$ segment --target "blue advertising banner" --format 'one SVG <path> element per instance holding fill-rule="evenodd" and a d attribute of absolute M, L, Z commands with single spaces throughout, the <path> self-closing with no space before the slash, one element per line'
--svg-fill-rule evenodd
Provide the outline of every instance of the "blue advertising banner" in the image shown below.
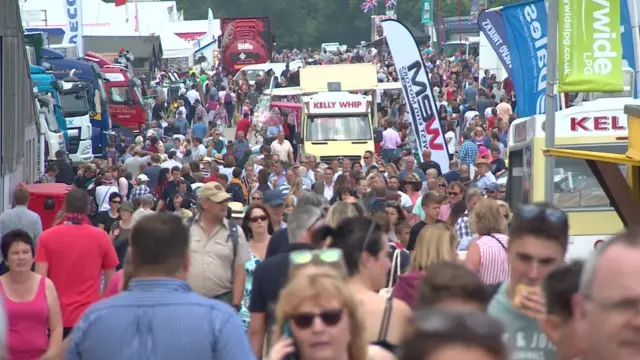
<path fill-rule="evenodd" d="M 631 11 L 631 3 L 627 0 L 621 0 L 620 7 L 621 14 L 620 17 L 621 32 L 622 52 L 622 56 L 623 66 L 629 67 L 636 70 L 635 55 L 631 23 L 631 19 L 630 15 Z M 633 96 L 634 98 L 638 98 L 638 89 L 636 86 Z"/>
<path fill-rule="evenodd" d="M 504 24 L 500 10 L 485 10 L 480 13 L 478 17 L 478 26 L 480 30 L 485 36 L 496 53 L 507 73 L 508 77 L 513 78 L 513 70 L 511 58 L 511 54 L 508 47 Z"/>
<path fill-rule="evenodd" d="M 517 113 L 520 118 L 545 113 L 545 94 L 547 78 L 547 11 L 543 0 L 536 0 L 528 2 L 502 7 L 502 17 L 511 58 L 513 80 L 515 88 L 517 101 Z"/>

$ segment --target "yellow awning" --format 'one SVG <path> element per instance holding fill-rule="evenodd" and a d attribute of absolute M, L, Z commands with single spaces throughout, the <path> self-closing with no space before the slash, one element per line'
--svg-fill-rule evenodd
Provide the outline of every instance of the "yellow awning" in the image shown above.
<path fill-rule="evenodd" d="M 583 160 L 600 161 L 604 162 L 634 166 L 640 166 L 640 160 L 631 158 L 623 154 L 617 154 L 597 152 L 577 150 L 559 149 L 549 149 L 545 148 L 542 153 L 546 156 L 550 156 L 563 157 Z"/>
<path fill-rule="evenodd" d="M 381 83 L 378 83 L 376 87 L 376 90 L 391 90 L 402 89 L 402 84 L 399 82 L 385 82 Z"/>
<path fill-rule="evenodd" d="M 289 96 L 300 95 L 304 93 L 302 89 L 299 87 L 286 87 L 282 88 L 276 88 L 271 91 L 266 89 L 265 94 L 273 96 Z"/>

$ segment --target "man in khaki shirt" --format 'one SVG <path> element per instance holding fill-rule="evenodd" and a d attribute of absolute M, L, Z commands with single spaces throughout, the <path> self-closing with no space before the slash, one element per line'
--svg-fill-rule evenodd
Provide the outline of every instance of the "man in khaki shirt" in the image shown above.
<path fill-rule="evenodd" d="M 293 149 L 291 143 L 285 139 L 284 131 L 280 131 L 277 136 L 277 139 L 271 144 L 272 154 L 278 154 L 282 160 L 290 164 L 294 164 Z"/>
<path fill-rule="evenodd" d="M 228 205 L 231 195 L 225 192 L 224 188 L 218 182 L 210 182 L 202 185 L 198 200 L 200 212 L 190 226 L 190 267 L 187 280 L 192 289 L 202 295 L 223 301 L 239 309 L 244 292 L 245 272 L 244 265 L 250 258 L 249 248 L 244 234 L 240 226 L 231 223 L 226 217 L 228 210 Z M 238 243 L 234 253 L 234 247 L 231 233 L 231 225 L 236 227 Z"/>

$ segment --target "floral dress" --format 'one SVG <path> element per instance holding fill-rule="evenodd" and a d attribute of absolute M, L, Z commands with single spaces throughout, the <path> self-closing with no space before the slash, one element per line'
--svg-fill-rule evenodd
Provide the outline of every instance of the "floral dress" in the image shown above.
<path fill-rule="evenodd" d="M 263 261 L 256 257 L 252 251 L 250 251 L 250 259 L 244 265 L 246 274 L 244 292 L 239 313 L 239 315 L 244 325 L 246 330 L 248 329 L 250 317 L 249 309 L 249 305 L 251 294 L 252 284 L 256 267 Z"/>

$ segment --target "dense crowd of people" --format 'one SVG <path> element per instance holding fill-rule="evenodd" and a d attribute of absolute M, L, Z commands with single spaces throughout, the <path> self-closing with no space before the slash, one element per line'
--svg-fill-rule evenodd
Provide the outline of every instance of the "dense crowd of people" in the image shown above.
<path fill-rule="evenodd" d="M 409 144 L 409 117 L 400 92 L 375 93 L 379 104 L 377 148 L 366 151 L 359 161 L 321 163 L 315 155 L 300 153 L 294 137 L 296 127 L 284 115 L 263 127 L 251 117 L 259 97 L 275 75 L 280 87 L 296 83 L 296 68 L 284 74 L 264 73 L 253 85 L 215 72 L 190 75 L 185 89 L 172 99 L 158 86 L 149 127 L 129 144 L 126 138 L 114 138 L 104 160 L 81 165 L 75 174 L 60 151 L 39 182 L 72 184 L 54 224 L 45 224 L 29 207 L 30 191 L 22 186 L 13 193 L 16 207 L 0 215 L 2 270 L 0 289 L 5 303 L 0 324 L 0 349 L 11 359 L 267 359 L 271 360 L 466 359 L 623 360 L 637 356 L 639 288 L 634 283 L 640 250 L 640 235 L 632 229 L 613 238 L 585 262 L 563 263 L 569 240 L 567 214 L 550 204 L 526 204 L 512 210 L 505 201 L 505 187 L 496 180 L 507 171 L 505 156 L 509 124 L 514 118 L 515 99 L 508 81 L 498 82 L 490 72 L 481 76 L 473 58 L 444 59 L 427 47 L 422 49 L 438 101 L 438 115 L 451 156 L 446 173 L 424 148 L 419 162 Z M 312 62 L 331 63 L 369 61 L 378 64 L 378 81 L 398 81 L 389 55 L 359 50 L 342 54 L 314 53 Z M 283 52 L 283 60 L 295 60 L 302 52 Z M 227 126 L 236 126 L 233 139 L 226 138 Z"/>

